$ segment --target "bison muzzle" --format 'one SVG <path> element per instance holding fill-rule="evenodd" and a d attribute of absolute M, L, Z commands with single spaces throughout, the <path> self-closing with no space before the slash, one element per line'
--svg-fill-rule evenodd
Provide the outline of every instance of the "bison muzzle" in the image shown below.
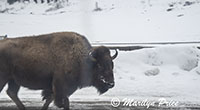
<path fill-rule="evenodd" d="M 24 106 L 20 100 L 17 95 L 21 85 L 22 86 L 34 90 L 42 90 L 42 95 L 45 102 L 41 110 L 47 110 L 50 103 L 53 101 L 56 106 L 65 110 L 69 110 L 69 101 L 68 97 L 74 92 L 78 89 L 85 87 L 92 86 L 96 87 L 99 93 L 102 94 L 106 92 L 110 88 L 114 87 L 113 60 L 117 57 L 118 53 L 117 50 L 114 56 L 110 56 L 110 51 L 106 46 L 92 47 L 91 45 L 85 37 L 76 33 L 72 32 L 57 32 L 59 33 L 54 33 L 36 36 L 23 37 L 19 38 L 8 38 L 0 41 L 0 92 L 6 84 L 8 84 L 7 95 L 13 100 L 20 110 L 25 110 Z"/>

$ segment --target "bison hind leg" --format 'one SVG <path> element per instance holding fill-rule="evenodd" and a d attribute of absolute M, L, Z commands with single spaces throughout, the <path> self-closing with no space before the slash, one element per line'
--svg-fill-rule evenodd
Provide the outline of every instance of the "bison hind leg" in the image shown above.
<path fill-rule="evenodd" d="M 50 90 L 43 90 L 41 95 L 42 95 L 43 98 L 42 99 L 43 101 L 48 99 L 48 98 L 52 96 L 53 92 Z"/>
<path fill-rule="evenodd" d="M 42 100 L 45 100 L 45 102 L 42 108 L 42 110 L 47 110 L 49 106 L 49 105 L 53 100 L 53 92 L 50 90 L 43 90 L 42 93 L 42 98 L 43 96 Z"/>
<path fill-rule="evenodd" d="M 2 78 L 1 77 L 0 75 L 0 94 L 3 89 L 7 82 L 8 81 Z"/>
<path fill-rule="evenodd" d="M 24 106 L 18 97 L 18 95 L 17 95 L 20 88 L 20 86 L 16 84 L 14 80 L 10 80 L 8 83 L 8 87 L 7 92 L 8 96 L 13 100 L 20 110 L 25 110 L 25 107 Z"/>

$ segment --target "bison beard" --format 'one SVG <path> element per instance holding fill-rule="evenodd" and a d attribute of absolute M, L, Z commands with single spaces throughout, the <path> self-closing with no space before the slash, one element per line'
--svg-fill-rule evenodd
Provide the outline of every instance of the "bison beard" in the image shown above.
<path fill-rule="evenodd" d="M 55 105 L 60 108 L 64 108 L 64 110 L 69 110 L 69 101 L 68 97 L 73 93 L 79 88 L 90 86 L 95 86 L 101 95 L 114 86 L 113 64 L 113 60 L 118 56 L 118 52 L 113 56 L 110 55 L 110 50 L 106 47 L 102 46 L 93 48 L 85 37 L 76 33 L 72 32 L 58 32 L 60 33 L 55 33 L 43 35 L 18 38 L 7 38 L 0 41 L 0 92 L 7 83 L 8 85 L 7 95 L 14 101 L 20 110 L 25 110 L 24 106 L 17 96 L 20 86 L 35 90 L 42 90 L 42 95 L 45 102 L 41 110 L 47 110 L 50 103 L 54 101 Z"/>
<path fill-rule="evenodd" d="M 107 88 L 105 84 L 101 83 L 94 85 L 97 89 L 100 95 L 106 92 L 106 90 L 107 92 L 109 88 L 108 87 Z"/>

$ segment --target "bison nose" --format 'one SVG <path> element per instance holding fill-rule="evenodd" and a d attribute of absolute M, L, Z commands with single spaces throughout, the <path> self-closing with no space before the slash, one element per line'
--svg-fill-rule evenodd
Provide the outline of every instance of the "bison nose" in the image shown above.
<path fill-rule="evenodd" d="M 108 88 L 113 88 L 115 84 L 114 83 L 113 81 L 112 83 L 108 83 L 107 87 L 108 85 Z"/>

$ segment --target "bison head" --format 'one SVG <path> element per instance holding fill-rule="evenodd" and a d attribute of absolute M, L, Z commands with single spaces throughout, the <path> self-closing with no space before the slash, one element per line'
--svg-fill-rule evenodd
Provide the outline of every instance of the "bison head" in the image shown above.
<path fill-rule="evenodd" d="M 102 46 L 100 47 L 94 48 L 90 54 L 91 59 L 93 62 L 93 78 L 92 85 L 96 87 L 99 93 L 102 94 L 106 92 L 109 89 L 113 87 L 114 87 L 114 81 L 113 68 L 114 66 L 113 61 L 117 56 L 118 54 L 117 49 L 115 55 L 111 56 L 110 54 L 110 50 L 106 47 Z"/>

